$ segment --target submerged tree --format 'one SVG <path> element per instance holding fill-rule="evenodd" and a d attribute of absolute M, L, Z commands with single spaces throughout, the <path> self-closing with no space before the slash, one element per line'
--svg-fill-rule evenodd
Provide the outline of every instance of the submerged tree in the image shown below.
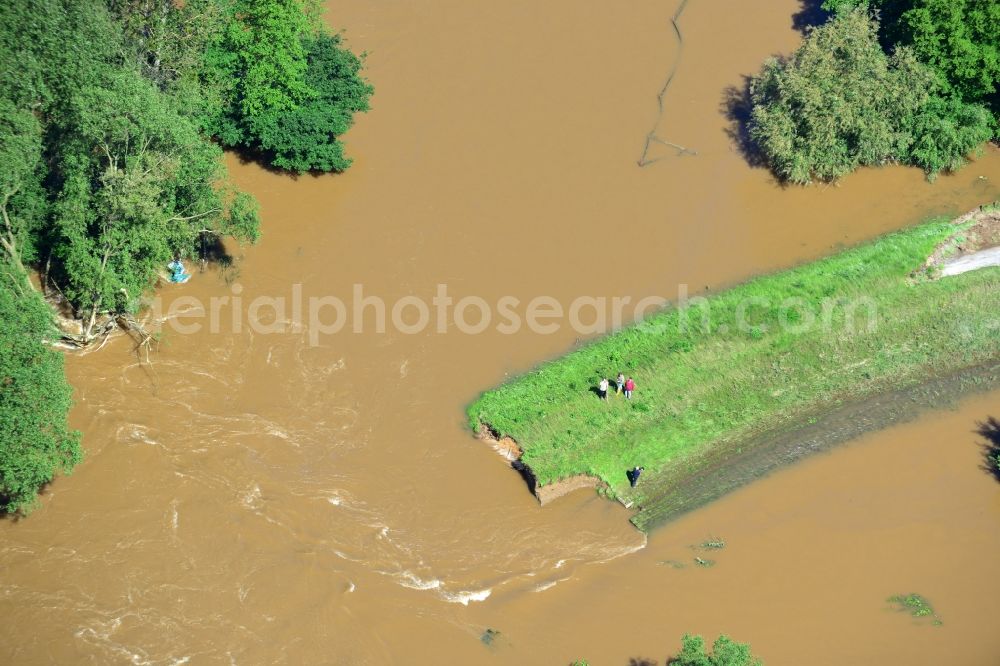
<path fill-rule="evenodd" d="M 207 88 L 217 91 L 220 105 L 204 110 L 203 125 L 226 146 L 239 146 L 261 153 L 276 167 L 293 171 L 344 171 L 350 164 L 338 139 L 351 126 L 355 112 L 366 111 L 373 88 L 360 77 L 361 60 L 341 45 L 339 37 L 326 34 L 319 20 L 317 4 L 312 0 L 234 0 L 228 23 L 214 44 L 207 49 L 203 79 Z"/>
<path fill-rule="evenodd" d="M 87 344 L 115 326 L 130 320 L 163 264 L 176 254 L 192 254 L 206 235 L 231 235 L 247 241 L 257 237 L 257 216 L 254 201 L 226 185 L 220 149 L 201 136 L 180 95 L 155 82 L 143 62 L 131 56 L 121 25 L 113 20 L 102 0 L 11 0 L 0 9 L 0 323 L 0 512 L 27 511 L 39 489 L 57 473 L 69 471 L 81 456 L 78 436 L 66 427 L 72 394 L 63 374 L 62 359 L 51 344 L 58 339 Z M 59 313 L 77 319 L 77 326 L 57 329 L 54 309 L 45 297 L 58 302 Z M 40 273 L 40 289 L 28 276 L 32 268 Z"/>
<path fill-rule="evenodd" d="M 940 171 L 958 169 L 972 151 L 992 136 L 991 120 L 987 109 L 951 97 L 930 68 L 920 63 L 910 49 L 900 47 L 890 56 L 884 52 L 877 38 L 878 25 L 862 8 L 839 13 L 827 23 L 813 30 L 788 60 L 770 59 L 751 83 L 750 137 L 760 146 L 778 176 L 794 183 L 836 179 L 861 166 L 899 162 L 921 166 L 931 177 Z"/>
<path fill-rule="evenodd" d="M 259 139 L 261 148 L 273 155 L 272 164 L 277 167 L 298 172 L 315 170 L 342 172 L 350 166 L 351 160 L 344 155 L 343 144 L 337 139 L 351 127 L 355 113 L 369 110 L 368 101 L 373 89 L 359 76 L 361 62 L 354 54 L 340 46 L 340 37 L 335 35 L 318 34 L 303 41 L 307 54 L 306 83 L 313 92 L 309 99 L 288 112 L 271 114 L 259 123 Z"/>
<path fill-rule="evenodd" d="M 677 656 L 667 662 L 674 666 L 763 666 L 763 662 L 752 654 L 749 644 L 738 643 L 724 635 L 720 635 L 713 644 L 711 652 L 706 652 L 705 643 L 701 636 L 693 636 L 686 634 L 682 639 L 682 650 Z"/>

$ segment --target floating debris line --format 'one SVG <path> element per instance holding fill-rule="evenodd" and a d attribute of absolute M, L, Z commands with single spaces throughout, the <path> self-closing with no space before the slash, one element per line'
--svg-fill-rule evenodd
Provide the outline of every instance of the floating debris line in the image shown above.
<path fill-rule="evenodd" d="M 689 0 L 682 0 L 671 19 L 671 25 L 677 39 L 677 50 L 675 59 L 667 77 L 657 96 L 658 110 L 656 121 L 646 137 L 643 150 L 638 162 L 638 166 L 644 167 L 663 159 L 663 157 L 649 158 L 648 154 L 652 143 L 658 143 L 676 150 L 676 156 L 697 155 L 696 151 L 667 140 L 656 134 L 664 113 L 664 96 L 670 87 L 679 67 L 684 46 L 683 37 L 678 22 Z"/>

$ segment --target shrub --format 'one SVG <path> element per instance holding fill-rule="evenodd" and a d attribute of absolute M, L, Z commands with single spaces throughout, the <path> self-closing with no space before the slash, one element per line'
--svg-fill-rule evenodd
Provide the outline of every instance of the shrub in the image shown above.
<path fill-rule="evenodd" d="M 713 644 L 711 653 L 706 652 L 704 641 L 701 636 L 693 636 L 686 634 L 682 639 L 682 651 L 667 663 L 676 666 L 763 666 L 763 662 L 752 654 L 748 644 L 738 643 L 724 635 L 720 635 Z"/>
<path fill-rule="evenodd" d="M 63 374 L 63 357 L 42 342 L 54 334 L 49 308 L 35 292 L 21 297 L 11 289 L 12 278 L 21 279 L 0 267 L 0 319 L 4 324 L 0 329 L 0 466 L 0 512 L 28 512 L 35 503 L 38 490 L 60 472 L 69 472 L 82 458 L 78 433 L 68 430 L 67 413 L 71 404 L 71 390 Z"/>

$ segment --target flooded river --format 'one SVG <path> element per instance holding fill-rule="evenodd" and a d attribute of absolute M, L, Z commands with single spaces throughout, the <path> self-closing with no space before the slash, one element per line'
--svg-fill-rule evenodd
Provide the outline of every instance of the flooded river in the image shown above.
<path fill-rule="evenodd" d="M 994 623 L 1000 609 L 994 562 L 1000 549 L 1000 484 L 982 470 L 977 422 L 1000 414 L 1000 393 L 970 397 L 954 408 L 858 441 L 774 475 L 645 537 L 631 528 L 625 508 L 581 490 L 542 509 L 493 450 L 470 437 L 462 409 L 477 393 L 577 343 L 575 330 L 463 333 L 451 326 L 414 333 L 343 330 L 314 340 L 300 329 L 267 335 L 223 310 L 219 330 L 182 334 L 168 328 L 150 364 L 140 362 L 124 338 L 67 363 L 77 402 L 71 422 L 84 433 L 87 459 L 72 476 L 54 482 L 29 520 L 0 522 L 0 653 L 8 664 L 563 664 L 582 657 L 597 666 L 642 657 L 663 661 L 686 631 L 748 640 L 770 666 L 836 664 L 997 664 L 1000 647 Z M 750 167 L 730 138 L 726 98 L 767 55 L 795 47 L 797 2 L 690 1 L 680 19 L 682 49 L 670 26 L 674 2 L 368 2 L 336 0 L 327 15 L 355 50 L 368 50 L 368 72 L 377 89 L 373 110 L 347 136 L 355 166 L 343 176 L 291 179 L 230 158 L 234 180 L 261 200 L 264 237 L 256 248 L 234 248 L 236 268 L 197 274 L 189 284 L 163 291 L 163 307 L 189 309 L 219 298 L 337 297 L 349 302 L 355 285 L 391 304 L 409 296 L 429 301 L 443 284 L 455 298 L 501 299 L 675 296 L 680 285 L 702 291 L 803 261 L 935 214 L 957 213 L 1000 196 L 1000 152 L 993 150 L 957 175 L 928 185 L 920 172 L 902 168 L 862 171 L 834 187 L 780 188 L 763 169 Z M 911 591 L 930 598 L 945 625 L 930 627 L 888 609 L 887 596 Z M 698 153 L 681 156 L 656 143 L 649 167 L 636 165 L 649 130 Z M 694 566 L 691 546 L 713 536 L 726 540 L 710 568 Z M 678 55 L 681 61 L 658 118 L 656 96 Z M 480 640 L 487 627 L 500 631 L 489 646 Z"/>

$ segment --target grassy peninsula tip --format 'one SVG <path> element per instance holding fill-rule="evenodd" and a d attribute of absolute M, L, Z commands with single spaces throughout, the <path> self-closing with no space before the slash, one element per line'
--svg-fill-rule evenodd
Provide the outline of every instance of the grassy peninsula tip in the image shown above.
<path fill-rule="evenodd" d="M 766 433 L 808 423 L 846 403 L 903 389 L 1000 359 L 1000 268 L 986 268 L 942 279 L 930 258 L 959 248 L 978 216 L 972 215 L 957 224 L 940 218 L 806 265 L 755 279 L 681 308 L 671 306 L 644 321 L 574 351 L 480 396 L 468 409 L 471 427 L 516 440 L 539 487 L 579 474 L 597 476 L 612 493 L 634 500 L 640 509 L 655 507 L 654 515 L 638 514 L 632 521 L 644 529 L 677 513 L 664 503 L 684 504 L 677 496 L 678 482 L 697 473 L 708 459 L 714 465 L 739 464 L 743 446 L 767 440 Z M 593 390 L 603 377 L 613 377 L 620 371 L 635 378 L 637 389 L 631 402 L 612 392 L 606 403 Z M 637 489 L 629 488 L 626 472 L 638 465 L 646 467 Z M 996 207 L 984 208 L 981 215 L 996 216 Z"/>

